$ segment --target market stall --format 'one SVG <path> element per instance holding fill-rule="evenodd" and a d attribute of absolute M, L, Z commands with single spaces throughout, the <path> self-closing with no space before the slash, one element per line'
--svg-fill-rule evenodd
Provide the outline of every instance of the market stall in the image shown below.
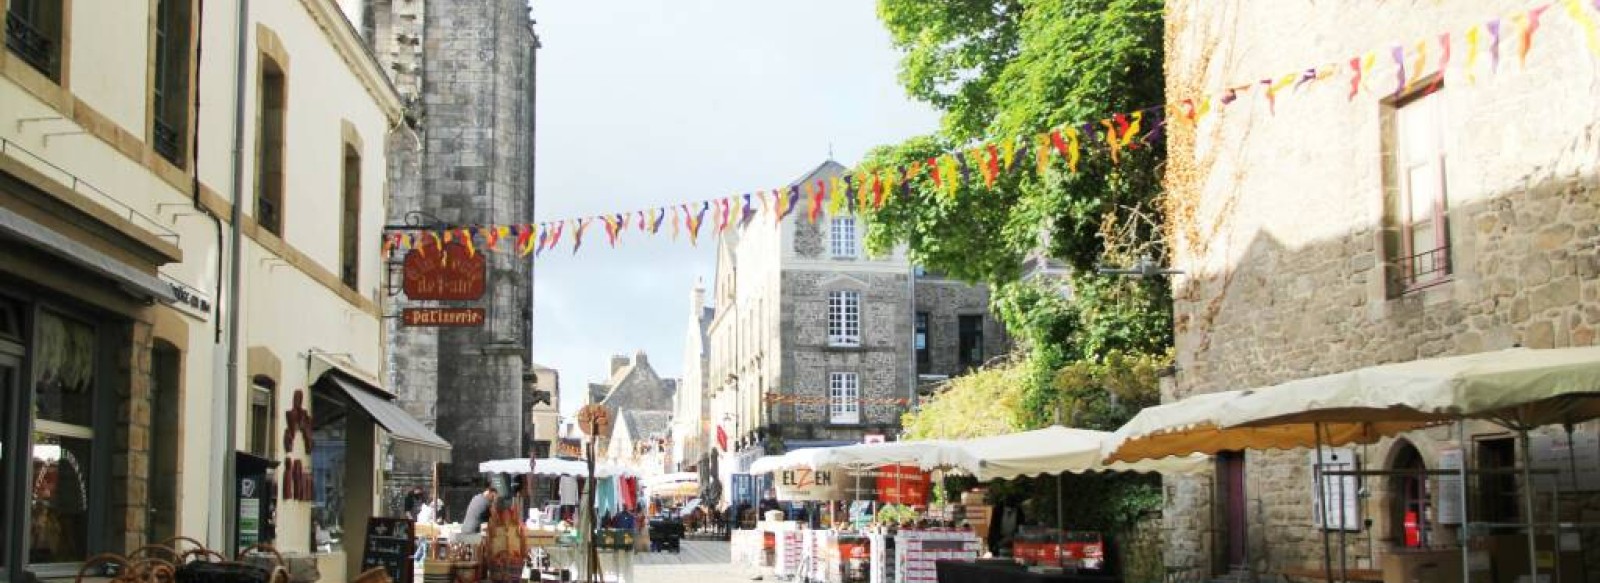
<path fill-rule="evenodd" d="M 637 483 L 637 476 L 626 468 L 598 463 L 594 465 L 591 483 L 589 464 L 582 460 L 558 458 L 541 458 L 536 460 L 518 459 L 496 460 L 479 463 L 480 472 L 491 475 L 521 476 L 530 475 L 576 482 L 562 485 L 563 490 L 581 490 L 591 495 L 597 518 L 601 523 L 594 537 L 603 572 L 623 574 L 625 580 L 630 573 L 640 530 L 645 521 L 638 514 L 637 496 L 632 494 L 628 483 Z M 587 531 L 580 519 L 581 515 L 568 508 L 557 513 L 531 508 L 523 518 L 521 525 L 525 541 L 524 549 L 541 568 L 548 569 L 553 575 L 585 573 L 582 532 Z M 626 524 L 618 524 L 618 518 L 628 511 Z M 566 492 L 561 497 L 576 498 L 575 492 Z"/>
<path fill-rule="evenodd" d="M 1383 365 L 1292 381 L 1256 390 L 1206 395 L 1144 410 L 1106 444 L 1106 459 L 1128 461 L 1199 452 L 1297 447 L 1315 447 L 1314 486 L 1321 515 L 1344 524 L 1345 504 L 1330 504 L 1330 499 L 1343 499 L 1346 493 L 1329 490 L 1328 477 L 1341 486 L 1359 476 L 1393 474 L 1328 466 L 1323 448 L 1355 443 L 1372 443 L 1382 438 L 1429 426 L 1450 424 L 1465 450 L 1465 420 L 1488 420 L 1517 433 L 1522 458 L 1520 468 L 1523 519 L 1534 516 L 1535 484 L 1529 456 L 1529 431 L 1542 426 L 1560 426 L 1570 433 L 1573 424 L 1600 417 L 1600 347 L 1557 349 L 1515 349 Z M 1528 579 L 1541 580 L 1541 567 L 1559 577 L 1562 552 L 1549 552 L 1549 560 L 1539 559 L 1538 531 L 1548 530 L 1560 541 L 1562 528 L 1583 528 L 1558 521 L 1547 524 L 1499 524 L 1520 529 L 1526 535 Z M 1453 580 L 1470 581 L 1483 566 L 1472 558 L 1478 540 L 1456 545 L 1460 559 Z M 1469 468 L 1464 459 L 1452 470 L 1422 470 L 1418 475 L 1452 477 L 1464 485 L 1468 476 L 1485 470 Z M 1323 575 L 1331 579 L 1335 570 L 1328 530 L 1324 529 Z M 1460 527 L 1470 538 L 1481 532 L 1463 515 Z M 1468 508 L 1465 488 L 1456 488 L 1460 511 Z M 1341 543 L 1338 572 L 1348 571 Z"/>
<path fill-rule="evenodd" d="M 983 539 L 992 516 L 980 495 L 964 495 L 960 504 L 929 506 L 930 471 L 970 474 L 985 481 L 1051 474 L 1094 472 L 1200 472 L 1209 469 L 1208 457 L 1196 455 L 1149 461 L 1104 463 L 1102 451 L 1110 433 L 1060 427 L 979 439 L 911 441 L 800 450 L 756 461 L 751 471 L 775 473 L 779 501 L 866 500 L 865 507 L 851 505 L 869 518 L 834 522 L 834 529 L 803 531 L 800 552 L 788 551 L 789 535 L 777 535 L 774 573 L 812 582 L 855 581 L 866 583 L 936 581 L 936 562 L 975 562 L 983 552 Z M 1058 517 L 1056 528 L 1041 527 L 1021 534 L 1007 550 L 1017 563 L 1039 572 L 1108 574 L 1107 543 L 1100 533 L 1065 530 L 1063 517 Z"/>

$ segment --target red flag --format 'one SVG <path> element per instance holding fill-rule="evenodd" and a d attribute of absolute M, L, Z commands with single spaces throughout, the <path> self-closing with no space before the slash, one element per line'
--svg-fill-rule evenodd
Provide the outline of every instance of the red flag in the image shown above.
<path fill-rule="evenodd" d="M 987 150 L 989 157 L 985 166 L 986 172 L 985 176 L 986 186 L 992 187 L 1000 171 L 1000 156 L 997 147 L 992 144 L 987 144 Z"/>
<path fill-rule="evenodd" d="M 881 175 L 875 173 L 873 177 L 872 187 L 874 195 L 874 203 L 875 208 L 882 208 L 884 200 L 884 189 Z"/>
<path fill-rule="evenodd" d="M 728 437 L 723 426 L 718 425 L 716 429 L 716 440 L 719 448 L 724 451 L 728 451 Z"/>

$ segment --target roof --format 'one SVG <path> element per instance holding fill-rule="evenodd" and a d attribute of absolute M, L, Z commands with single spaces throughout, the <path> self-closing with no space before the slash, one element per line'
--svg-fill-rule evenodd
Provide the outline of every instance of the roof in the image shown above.
<path fill-rule="evenodd" d="M 846 167 L 830 159 L 823 162 L 790 184 L 789 186 L 797 186 L 821 178 L 830 178 L 834 176 L 842 175 L 848 171 Z"/>
<path fill-rule="evenodd" d="M 622 421 L 627 424 L 631 436 L 635 439 L 655 437 L 663 437 L 667 434 L 672 418 L 672 413 L 664 411 L 635 411 L 630 410 L 622 412 Z"/>
<path fill-rule="evenodd" d="M 589 388 L 590 401 L 603 404 L 615 411 L 635 410 L 640 411 L 670 411 L 673 406 L 673 394 L 676 387 L 674 382 L 668 382 L 657 375 L 646 358 L 640 353 L 627 365 L 618 368 L 606 383 L 590 383 Z"/>

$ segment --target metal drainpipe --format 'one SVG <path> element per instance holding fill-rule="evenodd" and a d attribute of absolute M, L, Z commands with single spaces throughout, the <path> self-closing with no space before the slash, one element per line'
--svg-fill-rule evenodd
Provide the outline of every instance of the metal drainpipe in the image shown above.
<path fill-rule="evenodd" d="M 908 269 L 908 298 L 910 310 L 910 322 L 911 356 L 908 368 L 909 373 L 908 390 L 907 413 L 917 406 L 918 366 L 916 344 L 916 321 L 917 311 L 915 285 L 917 277 L 917 267 L 913 262 Z M 902 426 L 899 430 L 903 433 L 906 429 Z M 931 328 L 931 321 L 928 326 Z M 900 423 L 897 419 L 896 424 Z"/>
<path fill-rule="evenodd" d="M 230 283 L 228 305 L 228 334 L 227 375 L 224 401 L 226 409 L 221 416 L 224 420 L 222 473 L 222 532 L 212 541 L 230 541 L 235 530 L 234 497 L 236 434 L 237 418 L 236 411 L 237 395 L 239 388 L 239 364 L 240 324 L 242 320 L 241 299 L 242 220 L 243 200 L 246 191 L 243 158 L 248 44 L 249 0 L 238 0 L 235 93 L 234 141 L 232 155 L 232 171 L 234 179 L 231 219 L 232 235 L 230 254 Z"/>

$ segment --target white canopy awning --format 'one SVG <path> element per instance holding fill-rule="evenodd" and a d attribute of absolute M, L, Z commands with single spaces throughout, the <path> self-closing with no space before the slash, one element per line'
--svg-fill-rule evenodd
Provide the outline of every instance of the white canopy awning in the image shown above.
<path fill-rule="evenodd" d="M 538 458 L 533 475 L 550 476 L 564 476 L 585 477 L 589 475 L 586 463 L 582 461 L 556 458 Z M 530 474 L 529 460 L 525 458 L 513 458 L 515 459 L 493 460 L 480 463 L 479 467 L 481 473 L 503 473 L 515 475 Z M 608 478 L 620 476 L 635 476 L 634 472 L 629 469 L 596 462 L 595 473 L 596 478 Z"/>
<path fill-rule="evenodd" d="M 1197 473 L 1208 469 L 1208 457 L 1197 455 L 1139 462 L 1102 463 L 1102 446 L 1111 434 L 1101 431 L 1053 426 L 1043 429 L 957 442 L 961 458 L 954 468 L 971 474 L 983 481 L 1062 473 L 1119 472 Z"/>
<path fill-rule="evenodd" d="M 699 474 L 692 472 L 680 472 L 653 476 L 642 479 L 642 486 L 649 487 L 680 483 L 699 483 Z"/>
<path fill-rule="evenodd" d="M 1463 418 L 1492 419 L 1514 428 L 1528 428 L 1557 423 L 1575 423 L 1600 416 L 1600 346 L 1555 349 L 1513 349 L 1374 366 L 1346 372 L 1288 382 L 1254 392 L 1229 404 L 1219 415 L 1223 426 L 1256 426 L 1358 419 L 1431 422 L 1443 422 Z"/>
<path fill-rule="evenodd" d="M 1111 471 L 1124 472 L 1165 472 L 1182 473 L 1203 471 L 1207 466 L 1205 456 L 1191 456 L 1153 462 L 1103 464 L 1101 450 L 1110 433 L 1056 426 L 1044 429 L 976 439 L 907 441 L 800 450 L 760 459 L 752 467 L 752 473 L 765 473 L 799 467 L 815 469 L 838 467 L 858 469 L 889 465 L 912 465 L 924 470 L 942 469 L 974 475 L 982 480 L 1004 479 L 1045 474 Z"/>

